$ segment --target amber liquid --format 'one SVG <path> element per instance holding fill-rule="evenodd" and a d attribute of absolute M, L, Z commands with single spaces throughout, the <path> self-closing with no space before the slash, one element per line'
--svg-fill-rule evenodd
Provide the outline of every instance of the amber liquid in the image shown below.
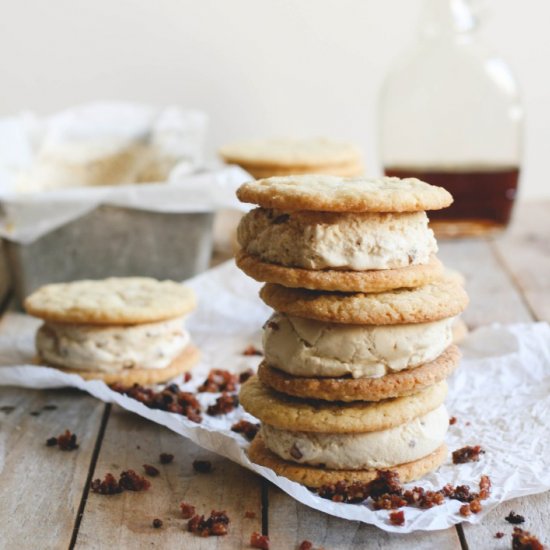
<path fill-rule="evenodd" d="M 476 236 L 498 232 L 504 229 L 510 220 L 517 189 L 520 169 L 516 167 L 450 168 L 411 168 L 391 166 L 385 168 L 386 176 L 415 177 L 431 184 L 443 187 L 453 195 L 454 201 L 450 207 L 429 212 L 430 221 L 439 236 Z"/>

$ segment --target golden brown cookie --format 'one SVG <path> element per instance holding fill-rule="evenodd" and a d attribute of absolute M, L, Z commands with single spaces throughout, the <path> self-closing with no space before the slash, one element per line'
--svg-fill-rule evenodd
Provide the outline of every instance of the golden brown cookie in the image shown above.
<path fill-rule="evenodd" d="M 268 283 L 261 289 L 260 296 L 265 303 L 277 311 L 295 316 L 336 323 L 353 324 L 386 325 L 428 322 L 455 316 L 462 312 L 468 304 L 468 297 L 461 285 L 443 278 L 420 287 L 410 289 L 404 288 L 369 294 L 361 293 L 340 293 L 291 288 L 276 284 Z"/>
<path fill-rule="evenodd" d="M 262 421 L 277 428 L 294 431 L 329 433 L 361 433 L 389 429 L 426 414 L 442 404 L 447 393 L 447 385 L 444 381 L 433 385 L 413 395 L 376 402 L 368 402 L 358 401 L 345 403 L 298 399 L 273 390 L 254 376 L 241 387 L 239 399 L 245 410 Z"/>
<path fill-rule="evenodd" d="M 285 461 L 267 449 L 260 433 L 253 441 L 248 450 L 249 457 L 252 462 L 270 468 L 277 474 L 312 488 L 343 481 L 347 483 L 356 482 L 361 482 L 365 483 L 371 481 L 377 477 L 377 470 L 336 470 Z M 400 481 L 405 483 L 416 480 L 435 470 L 446 460 L 448 452 L 445 443 L 435 451 L 422 459 L 392 467 L 391 470 L 398 472 Z"/>
<path fill-rule="evenodd" d="M 431 185 L 414 178 L 401 179 L 388 177 L 378 178 L 357 177 L 351 178 L 317 175 L 302 175 L 262 179 L 243 184 L 237 191 L 238 198 L 243 202 L 257 204 L 265 208 L 271 208 L 287 211 L 307 210 L 316 211 L 349 212 L 408 212 L 439 209 L 449 206 L 452 202 L 452 196 L 443 188 Z"/>
<path fill-rule="evenodd" d="M 299 268 L 291 268 L 261 261 L 241 250 L 236 255 L 236 265 L 249 276 L 258 281 L 278 284 L 286 287 L 328 291 L 357 292 L 381 292 L 404 287 L 411 288 L 424 285 L 440 278 L 443 272 L 443 267 L 441 263 L 435 256 L 431 257 L 429 264 L 421 265 L 412 265 L 407 267 L 394 269 L 361 271 L 319 270 L 311 270 Z"/>
<path fill-rule="evenodd" d="M 108 384 L 120 383 L 126 386 L 130 386 L 134 384 L 147 385 L 162 383 L 172 379 L 179 375 L 189 371 L 197 362 L 200 356 L 199 350 L 190 344 L 171 364 L 166 367 L 158 369 L 147 369 L 141 368 L 124 370 L 110 373 L 104 372 L 63 368 L 52 364 L 47 365 L 70 374 L 76 374 L 86 380 L 101 380 Z M 45 365 L 41 360 L 37 360 Z"/>
<path fill-rule="evenodd" d="M 295 397 L 333 401 L 349 402 L 362 400 L 367 401 L 376 401 L 415 394 L 446 379 L 457 368 L 460 357 L 460 353 L 457 347 L 453 345 L 434 361 L 415 368 L 390 373 L 378 378 L 309 378 L 292 376 L 278 369 L 268 366 L 265 361 L 261 363 L 258 372 L 258 376 L 261 381 L 275 390 Z"/>
<path fill-rule="evenodd" d="M 315 166 L 311 166 L 301 165 L 284 167 L 272 165 L 273 166 L 263 165 L 264 166 L 247 164 L 242 162 L 237 163 L 255 178 L 259 179 L 277 176 L 281 177 L 302 174 L 319 174 L 346 177 L 355 177 L 364 175 L 364 168 L 361 162 L 358 160 L 353 162 L 329 164 L 322 164 Z"/>
<path fill-rule="evenodd" d="M 52 284 L 41 287 L 26 299 L 24 305 L 27 312 L 32 315 L 48 321 L 63 323 L 121 325 L 149 323 L 182 316 L 193 310 L 196 303 L 193 290 L 179 283 L 171 281 L 159 281 L 151 278 L 135 277 L 127 278 L 110 278 L 102 280 L 84 280 L 67 283 Z"/>

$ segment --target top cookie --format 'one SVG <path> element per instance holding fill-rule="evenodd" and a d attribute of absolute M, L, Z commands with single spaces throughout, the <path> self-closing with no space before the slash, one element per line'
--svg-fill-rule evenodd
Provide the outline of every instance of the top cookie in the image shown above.
<path fill-rule="evenodd" d="M 257 204 L 265 208 L 274 208 L 285 211 L 295 211 L 300 210 L 338 212 L 410 212 L 441 209 L 450 205 L 453 201 L 452 196 L 443 188 L 431 185 L 414 178 L 399 179 L 394 177 L 372 178 L 362 177 L 348 178 L 318 175 L 303 175 L 301 176 L 273 177 L 243 184 L 237 191 L 238 198 L 243 202 Z"/>
<path fill-rule="evenodd" d="M 228 162 L 260 167 L 265 166 L 272 168 L 300 167 L 305 168 L 309 167 L 314 168 L 320 166 L 329 166 L 341 164 L 360 164 L 362 158 L 359 151 L 353 144 L 338 142 L 322 138 L 300 139 L 278 138 L 280 139 L 271 139 L 239 142 L 227 145 L 220 149 L 220 155 Z"/>
<path fill-rule="evenodd" d="M 84 280 L 67 283 L 50 284 L 42 287 L 26 298 L 24 305 L 27 312 L 32 315 L 48 321 L 64 323 L 121 325 L 154 322 L 182 316 L 194 309 L 196 301 L 192 290 L 176 282 L 170 281 L 160 281 L 150 278 L 129 277 L 131 278 L 110 278 L 103 280 Z"/>

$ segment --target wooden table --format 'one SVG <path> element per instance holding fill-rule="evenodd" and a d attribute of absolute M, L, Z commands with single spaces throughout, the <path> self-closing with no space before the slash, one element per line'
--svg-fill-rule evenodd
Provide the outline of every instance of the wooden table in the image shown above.
<path fill-rule="evenodd" d="M 145 548 L 226 549 L 247 548 L 253 530 L 269 534 L 272 549 L 294 549 L 305 538 L 326 549 L 363 548 L 397 549 L 510 548 L 511 526 L 502 519 L 512 509 L 528 518 L 525 526 L 549 542 L 550 493 L 519 499 L 502 505 L 476 526 L 465 524 L 444 531 L 406 535 L 392 535 L 359 523 L 341 520 L 312 510 L 298 503 L 258 476 L 225 459 L 202 450 L 192 443 L 160 426 L 74 390 L 38 391 L 5 387 L 0 389 L 0 543 L 1 549 L 116 548 Z M 550 203 L 519 204 L 511 230 L 496 240 L 470 240 L 441 243 L 441 259 L 465 275 L 471 303 L 464 317 L 470 328 L 497 321 L 504 322 L 550 321 Z M 133 467 L 139 472 L 143 463 L 158 464 L 159 452 L 170 452 L 176 456 L 173 464 L 161 467 L 161 475 L 152 480 L 152 487 L 148 492 L 101 496 L 89 492 L 90 479 Z M 183 500 L 193 503 L 201 513 L 208 513 L 213 509 L 226 510 L 231 520 L 229 536 L 204 539 L 187 533 L 177 505 Z M 46 438 L 59 433 L 66 428 L 79 435 L 80 447 L 76 452 L 60 452 L 43 445 Z M 214 471 L 207 475 L 194 474 L 191 464 L 196 457 L 212 460 Z M 152 527 L 152 519 L 159 517 L 165 524 L 160 530 Z M 497 540 L 493 537 L 497 531 L 505 531 L 506 539 Z M 255 511 L 256 518 L 244 519 L 244 511 Z M 43 409 L 48 404 L 57 405 L 55 410 Z"/>

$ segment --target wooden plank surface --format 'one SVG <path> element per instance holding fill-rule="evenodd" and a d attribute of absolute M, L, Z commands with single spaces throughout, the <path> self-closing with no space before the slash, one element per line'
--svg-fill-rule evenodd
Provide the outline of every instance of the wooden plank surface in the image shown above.
<path fill-rule="evenodd" d="M 340 519 L 311 509 L 292 499 L 274 486 L 270 486 L 268 502 L 268 528 L 270 541 L 273 549 L 296 549 L 303 540 L 310 540 L 316 548 L 323 548 L 327 550 L 352 550 L 360 548 L 366 548 L 374 550 L 383 550 L 389 548 L 397 550 L 430 550 L 435 549 L 452 550 L 461 548 L 460 541 L 455 529 L 425 533 L 415 533 L 403 535 L 387 533 L 372 526 Z"/>
<path fill-rule="evenodd" d="M 109 419 L 93 476 L 103 478 L 108 471 L 116 475 L 123 470 L 132 469 L 139 473 L 143 472 L 142 465 L 146 463 L 159 467 L 160 475 L 150 479 L 152 486 L 147 492 L 125 492 L 118 495 L 106 496 L 89 493 L 84 515 L 76 541 L 76 549 L 149 548 L 181 548 L 196 550 L 241 548 L 243 540 L 248 541 L 253 531 L 261 532 L 261 479 L 226 459 L 201 449 L 194 444 L 169 430 L 114 406 Z M 203 538 L 187 532 L 187 520 L 182 519 L 179 504 L 182 500 L 195 505 L 198 514 L 209 515 L 212 510 L 225 510 L 231 520 L 228 536 Z M 211 460 L 213 471 L 209 474 L 196 474 L 191 463 L 196 459 Z M 171 465 L 159 465 L 160 452 L 172 453 L 176 457 Z M 165 523 L 161 529 L 153 529 L 152 522 L 157 517 Z M 256 519 L 243 518 L 247 510 L 256 513 Z"/>
<path fill-rule="evenodd" d="M 47 549 L 68 548 L 87 476 L 90 462 L 105 405 L 93 398 L 76 390 L 42 391 L 8 387 L 0 387 L 0 548 L 11 549 Z M 77 450 L 64 452 L 55 447 L 47 447 L 45 443 L 47 438 L 61 434 L 66 428 L 77 434 L 80 446 Z M 56 410 L 48 410 L 43 407 L 55 405 Z"/>

